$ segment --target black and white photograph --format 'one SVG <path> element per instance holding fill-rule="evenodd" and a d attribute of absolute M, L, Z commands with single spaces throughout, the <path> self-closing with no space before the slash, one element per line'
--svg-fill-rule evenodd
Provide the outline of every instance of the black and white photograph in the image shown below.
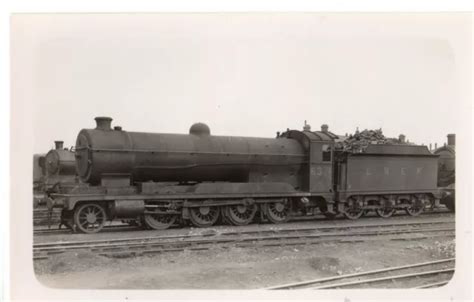
<path fill-rule="evenodd" d="M 361 294 L 383 289 L 382 299 L 392 297 L 416 299 L 431 297 L 461 301 L 471 298 L 471 184 L 472 144 L 470 84 L 472 52 L 471 14 L 461 13 L 316 13 L 304 12 L 262 13 L 123 13 L 17 13 L 10 17 L 11 97 L 11 166 L 10 237 L 23 238 L 10 244 L 10 257 L 19 264 L 12 265 L 11 283 L 30 275 L 32 293 L 15 291 L 24 299 L 58 299 L 103 299 L 112 292 L 121 300 L 133 297 L 115 290 L 149 294 L 148 299 L 186 294 L 186 289 L 219 295 L 219 290 L 236 290 L 244 295 L 257 292 L 261 297 L 349 299 L 354 291 Z M 91 289 L 99 296 L 85 295 Z"/>

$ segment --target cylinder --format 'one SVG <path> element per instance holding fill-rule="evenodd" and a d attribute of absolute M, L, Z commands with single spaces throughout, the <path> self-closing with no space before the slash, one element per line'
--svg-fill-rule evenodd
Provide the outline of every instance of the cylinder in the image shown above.
<path fill-rule="evenodd" d="M 448 134 L 447 137 L 448 146 L 455 146 L 455 134 Z"/>
<path fill-rule="evenodd" d="M 76 171 L 83 181 L 93 184 L 100 183 L 101 178 L 107 175 L 129 175 L 133 182 L 148 181 L 247 181 L 251 170 L 259 169 L 264 170 L 282 170 L 297 169 L 307 161 L 305 151 L 297 140 L 285 138 L 265 138 L 221 136 L 212 136 L 209 129 L 201 125 L 194 128 L 191 134 L 169 134 L 132 132 L 113 130 L 102 126 L 95 129 L 82 129 L 78 135 L 76 142 Z"/>
<path fill-rule="evenodd" d="M 142 200 L 117 200 L 112 203 L 111 204 L 111 211 L 116 218 L 124 218 L 135 217 L 141 215 L 145 210 L 145 202 Z"/>

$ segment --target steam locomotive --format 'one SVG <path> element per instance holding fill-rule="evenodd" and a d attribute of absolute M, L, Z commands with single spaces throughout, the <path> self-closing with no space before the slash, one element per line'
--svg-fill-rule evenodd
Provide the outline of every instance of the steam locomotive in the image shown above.
<path fill-rule="evenodd" d="M 33 190 L 34 196 L 33 203 L 35 208 L 40 205 L 43 205 L 46 201 L 45 196 L 51 193 L 56 192 L 58 187 L 62 186 L 63 189 L 74 186 L 78 183 L 76 172 L 74 152 L 72 150 L 64 148 L 62 141 L 55 141 L 55 148 L 44 154 L 35 154 L 33 157 Z"/>
<path fill-rule="evenodd" d="M 440 187 L 442 192 L 441 203 L 445 204 L 450 210 L 455 211 L 455 134 L 448 134 L 447 139 L 447 144 L 435 150 L 433 153 L 439 155 L 438 168 L 438 181 L 437 185 Z"/>
<path fill-rule="evenodd" d="M 49 195 L 48 206 L 62 208 L 62 223 L 76 231 L 94 234 L 102 229 L 106 221 L 116 219 L 134 219 L 151 229 L 165 229 L 179 221 L 201 227 L 213 226 L 218 220 L 235 225 L 246 225 L 257 219 L 277 223 L 286 222 L 290 217 L 312 215 L 321 212 L 330 217 L 341 214 L 350 219 L 357 219 L 370 209 L 382 217 L 390 217 L 396 210 L 404 210 L 410 215 L 418 215 L 426 208 L 439 207 L 441 192 L 437 187 L 438 155 L 431 153 L 426 146 L 403 144 L 371 144 L 362 152 L 346 152 L 335 147 L 339 137 L 323 126 L 320 131 L 312 131 L 308 125 L 302 130 L 288 130 L 272 138 L 221 136 L 211 135 L 210 127 L 201 123 L 192 125 L 188 134 L 145 133 L 124 131 L 120 126 L 111 127 L 112 118 L 96 117 L 96 129 L 84 129 L 79 132 L 75 148 L 75 164 L 80 183 L 71 188 L 60 187 L 58 191 Z"/>

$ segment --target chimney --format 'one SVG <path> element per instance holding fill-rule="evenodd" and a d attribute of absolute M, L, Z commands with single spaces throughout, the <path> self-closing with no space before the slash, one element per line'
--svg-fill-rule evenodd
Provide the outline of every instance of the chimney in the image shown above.
<path fill-rule="evenodd" d="M 58 150 L 64 149 L 63 148 L 63 141 L 54 141 L 55 145 L 55 149 Z"/>
<path fill-rule="evenodd" d="M 404 134 L 400 134 L 399 137 L 400 144 L 401 143 L 405 143 L 406 136 Z"/>
<path fill-rule="evenodd" d="M 448 146 L 455 146 L 455 134 L 448 134 L 447 136 Z"/>
<path fill-rule="evenodd" d="M 325 133 L 329 132 L 328 131 L 328 125 L 327 124 L 323 124 L 322 126 L 321 124 L 321 131 Z"/>
<path fill-rule="evenodd" d="M 435 143 L 435 150 L 439 148 L 437 148 L 437 143 Z"/>
<path fill-rule="evenodd" d="M 108 117 L 97 117 L 95 118 L 96 124 L 96 129 L 99 130 L 103 130 L 107 131 L 108 130 L 112 130 L 111 128 L 111 124 L 112 118 Z"/>
<path fill-rule="evenodd" d="M 430 143 L 429 145 L 429 149 L 431 152 L 432 148 L 432 143 Z"/>

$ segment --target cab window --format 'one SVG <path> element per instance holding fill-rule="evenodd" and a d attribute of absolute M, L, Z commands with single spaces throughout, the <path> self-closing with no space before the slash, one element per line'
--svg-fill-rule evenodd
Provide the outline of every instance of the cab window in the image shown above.
<path fill-rule="evenodd" d="M 322 145 L 322 158 L 323 162 L 330 162 L 331 160 L 331 149 L 329 145 Z"/>

